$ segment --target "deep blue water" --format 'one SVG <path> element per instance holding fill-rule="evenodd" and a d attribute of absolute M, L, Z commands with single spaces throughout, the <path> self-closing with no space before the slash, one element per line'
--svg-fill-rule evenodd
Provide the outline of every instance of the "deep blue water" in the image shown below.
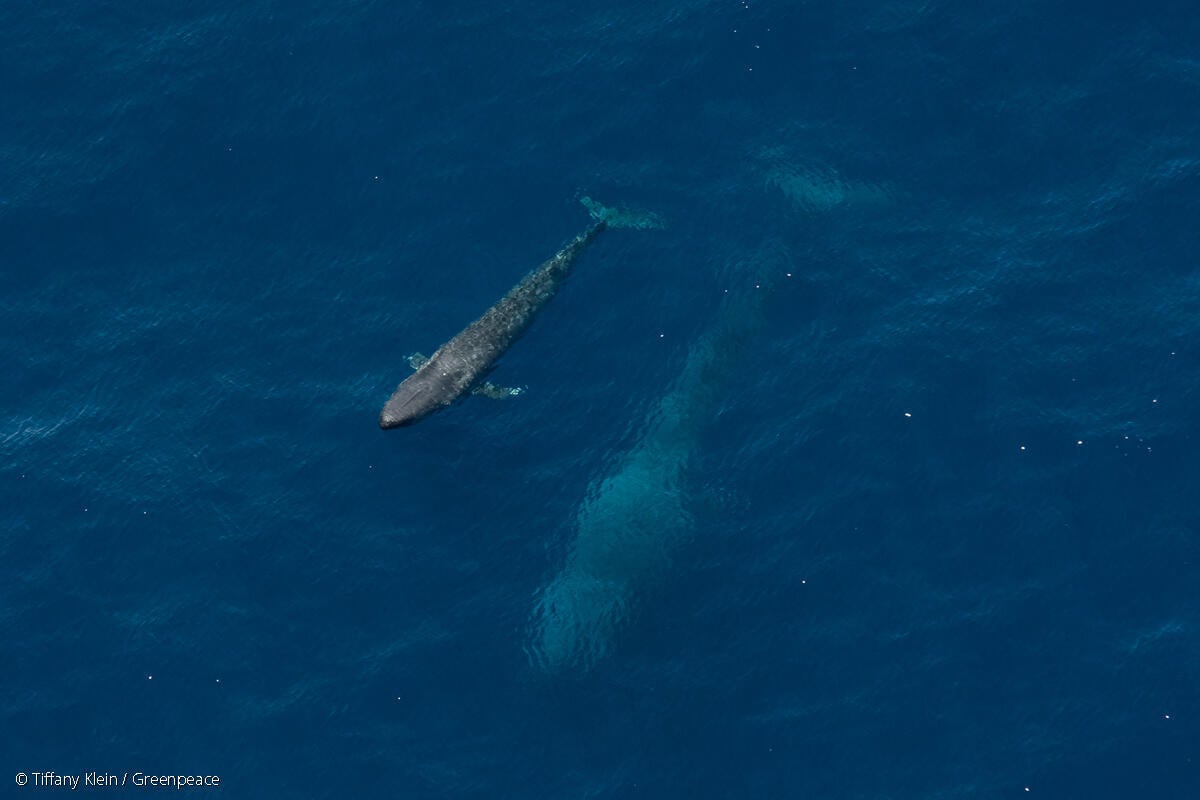
<path fill-rule="evenodd" d="M 218 774 L 222 787 L 184 796 L 476 798 L 1200 798 L 1200 169 L 1200 11 L 1184 2 L 959 4 L 946 2 L 250 3 L 7 3 L 0 9 L 0 781 L 15 798 L 49 791 L 15 787 L 17 772 Z M 589 222 L 580 195 L 660 213 L 666 229 L 606 231 L 493 378 L 529 391 L 503 403 L 473 397 L 410 428 L 381 433 L 375 419 L 414 350 L 432 351 Z M 549 657 L 549 602 L 566 646 Z"/>

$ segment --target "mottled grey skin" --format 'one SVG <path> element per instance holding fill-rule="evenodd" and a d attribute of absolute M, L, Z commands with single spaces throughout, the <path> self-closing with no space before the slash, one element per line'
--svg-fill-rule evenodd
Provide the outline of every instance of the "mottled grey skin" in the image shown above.
<path fill-rule="evenodd" d="M 418 369 L 399 385 L 382 410 L 379 420 L 380 427 L 386 429 L 408 425 L 425 416 L 449 405 L 478 384 L 497 360 L 530 324 L 537 313 L 554 295 L 573 263 L 587 246 L 607 224 L 602 220 L 577 237 L 554 256 L 526 276 L 498 302 L 479 318 L 442 346 Z"/>

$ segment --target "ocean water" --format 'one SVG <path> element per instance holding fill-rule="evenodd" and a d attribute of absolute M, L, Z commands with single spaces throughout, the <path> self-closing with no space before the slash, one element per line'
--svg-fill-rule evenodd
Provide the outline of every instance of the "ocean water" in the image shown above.
<path fill-rule="evenodd" d="M 133 774 L 220 776 L 220 785 L 178 794 L 235 798 L 1200 798 L 1200 156 L 1200 12 L 1185 2 L 956 4 L 947 2 L 280 3 L 8 3 L 0 7 L 0 776 L 5 798 L 47 793 L 43 773 L 115 775 L 125 786 L 79 790 L 137 795 Z M 380 432 L 375 419 L 414 351 L 432 352 L 591 221 L 580 197 L 661 214 L 663 230 L 606 230 L 492 379 L 529 390 L 506 402 L 472 398 L 406 429 Z"/>

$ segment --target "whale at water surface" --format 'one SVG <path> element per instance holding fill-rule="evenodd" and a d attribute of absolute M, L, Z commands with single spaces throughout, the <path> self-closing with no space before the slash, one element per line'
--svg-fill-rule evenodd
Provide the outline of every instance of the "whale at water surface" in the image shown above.
<path fill-rule="evenodd" d="M 590 243 L 608 224 L 602 219 L 574 239 L 553 257 L 531 272 L 480 317 L 443 345 L 428 359 L 418 357 L 412 361 L 417 370 L 400 383 L 381 411 L 378 424 L 384 429 L 406 426 L 450 404 L 473 389 L 497 397 L 505 392 L 482 384 L 482 379 L 554 295 L 574 263 Z"/>

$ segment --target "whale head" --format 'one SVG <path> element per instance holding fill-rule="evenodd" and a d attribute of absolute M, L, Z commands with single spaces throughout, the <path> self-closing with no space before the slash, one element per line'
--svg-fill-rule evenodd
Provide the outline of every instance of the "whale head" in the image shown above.
<path fill-rule="evenodd" d="M 379 426 L 384 430 L 410 425 L 420 419 L 450 404 L 460 392 L 455 390 L 447 376 L 433 370 L 422 369 L 410 376 L 399 385 L 382 410 L 379 419 Z"/>

